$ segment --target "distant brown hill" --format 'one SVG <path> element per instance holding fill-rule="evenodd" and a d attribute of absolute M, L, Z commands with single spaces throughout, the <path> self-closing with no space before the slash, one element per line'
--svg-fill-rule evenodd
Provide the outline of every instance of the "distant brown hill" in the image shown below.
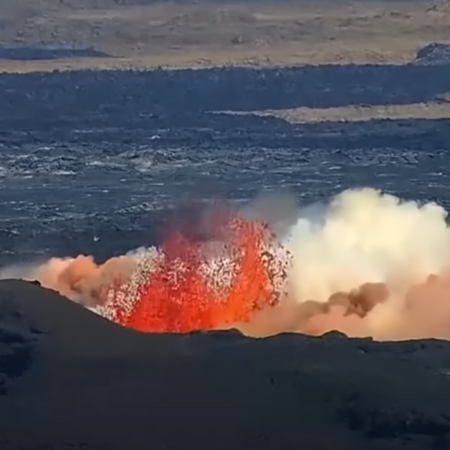
<path fill-rule="evenodd" d="M 139 0 L 5 0 L 0 3 L 0 47 L 40 47 L 89 48 L 115 56 L 115 61 L 90 60 L 59 63 L 68 68 L 85 67 L 129 67 L 142 68 L 160 66 L 212 66 L 228 64 L 239 65 L 282 65 L 340 63 L 404 63 L 414 59 L 419 49 L 431 42 L 447 42 L 450 16 L 444 4 L 413 1 L 333 1 L 329 0 L 263 1 L 246 0 L 229 2 L 218 0 L 189 0 L 169 1 Z M 1 63 L 0 70 L 34 70 L 34 66 Z M 40 68 L 56 68 L 55 64 Z"/>

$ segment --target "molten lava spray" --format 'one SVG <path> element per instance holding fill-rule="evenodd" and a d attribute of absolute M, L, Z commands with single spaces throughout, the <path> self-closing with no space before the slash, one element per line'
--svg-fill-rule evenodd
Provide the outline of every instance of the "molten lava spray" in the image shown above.
<path fill-rule="evenodd" d="M 230 326 L 240 321 L 249 322 L 256 311 L 277 304 L 277 282 L 281 281 L 283 263 L 264 256 L 264 252 L 271 243 L 271 235 L 268 229 L 259 223 L 246 221 L 236 217 L 227 227 L 228 235 L 225 241 L 217 243 L 209 253 L 203 244 L 190 242 L 181 234 L 175 235 L 162 246 L 163 256 L 153 269 L 146 273 L 138 287 L 138 295 L 127 299 L 135 302 L 128 314 L 123 314 L 123 309 L 113 301 L 118 297 L 113 295 L 112 309 L 121 311 L 121 322 L 125 325 L 143 331 L 171 331 L 184 332 Z"/>
<path fill-rule="evenodd" d="M 206 242 L 196 242 L 181 233 L 175 233 L 158 248 L 142 249 L 97 265 L 91 257 L 53 259 L 29 272 L 26 278 L 39 279 L 44 286 L 53 288 L 121 324 L 144 331 L 162 332 L 166 331 L 183 332 L 193 330 L 238 327 L 248 335 L 263 336 L 285 331 L 300 332 L 318 335 L 331 330 L 338 330 L 352 336 L 371 336 L 379 340 L 431 337 L 450 338 L 450 230 L 446 222 L 447 212 L 435 203 L 404 202 L 395 197 L 370 189 L 344 191 L 326 204 L 316 204 L 302 208 L 289 203 L 290 211 L 282 211 L 279 200 L 259 202 L 221 224 L 217 239 Z"/>

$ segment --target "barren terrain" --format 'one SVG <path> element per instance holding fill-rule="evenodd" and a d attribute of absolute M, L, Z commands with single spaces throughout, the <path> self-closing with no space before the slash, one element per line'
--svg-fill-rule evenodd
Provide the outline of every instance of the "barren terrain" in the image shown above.
<path fill-rule="evenodd" d="M 424 2 L 415 0 L 407 1 L 322 0 L 318 1 L 301 0 L 273 2 L 202 0 L 196 2 L 189 0 L 164 2 L 156 0 L 58 0 L 21 1 L 6 0 L 0 3 L 1 28 L 0 41 L 0 56 L 0 73 L 21 73 L 84 70 L 137 70 L 230 67 L 242 66 L 258 68 L 335 64 L 340 65 L 352 64 L 403 65 L 415 61 L 419 50 L 434 42 L 449 43 L 450 7 L 447 1 Z M 440 101 L 422 104 L 400 105 L 376 108 L 355 107 L 323 110 L 307 108 L 275 112 L 265 111 L 258 113 L 276 115 L 289 121 L 368 120 L 375 118 L 445 118 L 449 116 L 449 102 Z M 76 49 L 86 53 L 66 55 L 46 54 L 50 49 L 61 51 Z M 29 53 L 16 55 L 17 48 Z"/>
<path fill-rule="evenodd" d="M 264 110 L 249 112 L 232 112 L 225 111 L 225 113 L 242 115 L 243 114 L 254 114 L 260 116 L 269 116 L 281 118 L 293 124 L 298 123 L 304 123 L 344 121 L 354 121 L 358 122 L 363 121 L 393 119 L 399 120 L 410 119 L 425 119 L 436 120 L 450 118 L 450 102 L 432 102 L 415 103 L 398 105 L 377 105 L 361 106 L 355 105 L 335 107 L 313 108 L 315 107 L 302 107 L 290 109 Z"/>
<path fill-rule="evenodd" d="M 317 1 L 297 0 L 290 2 L 240 2 L 202 1 L 162 2 L 147 0 L 96 0 L 65 1 L 47 0 L 19 2 L 8 0 L 0 3 L 1 29 L 0 45 L 5 46 L 92 48 L 112 56 L 108 58 L 75 58 L 46 61 L 0 61 L 0 70 L 6 72 L 22 72 L 47 70 L 100 69 L 124 68 L 143 69 L 158 67 L 204 67 L 228 65 L 279 66 L 310 64 L 373 63 L 406 63 L 414 60 L 417 50 L 431 42 L 447 42 L 450 23 L 450 10 L 446 2 L 398 1 Z"/>
<path fill-rule="evenodd" d="M 196 333 L 185 335 L 143 335 L 112 324 L 55 293 L 22 281 L 10 280 L 0 282 L 0 446 L 6 450 L 60 449 L 65 450 L 84 449 L 89 450 L 208 449 L 269 450 L 309 448 L 319 450 L 334 450 L 337 444 L 352 450 L 448 449 L 450 433 L 449 406 L 446 400 L 450 392 L 448 377 L 448 342 L 434 340 L 399 343 L 377 343 L 369 339 L 349 339 L 338 333 L 330 333 L 321 338 L 313 338 L 298 334 L 287 334 L 259 340 L 245 338 L 237 332 Z"/>

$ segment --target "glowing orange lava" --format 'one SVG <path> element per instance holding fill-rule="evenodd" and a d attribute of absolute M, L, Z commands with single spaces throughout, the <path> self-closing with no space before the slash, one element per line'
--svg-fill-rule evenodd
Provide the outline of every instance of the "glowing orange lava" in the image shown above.
<path fill-rule="evenodd" d="M 161 249 L 164 256 L 139 287 L 137 298 L 130 313 L 118 312 L 117 316 L 122 325 L 145 332 L 176 332 L 181 333 L 196 330 L 211 330 L 250 320 L 256 311 L 268 306 L 274 306 L 278 301 L 277 288 L 276 284 L 284 274 L 283 266 L 270 255 L 270 250 L 276 245 L 274 236 L 266 225 L 240 218 L 234 218 L 225 225 L 226 238 L 220 245 L 220 254 L 211 260 L 212 256 L 205 251 L 205 243 L 193 242 L 180 233 L 174 233 L 164 244 Z"/>

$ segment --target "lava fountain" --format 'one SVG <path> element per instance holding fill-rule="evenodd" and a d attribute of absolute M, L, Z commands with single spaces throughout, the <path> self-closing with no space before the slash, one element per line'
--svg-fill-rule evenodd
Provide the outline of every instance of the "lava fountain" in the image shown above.
<path fill-rule="evenodd" d="M 288 258 L 274 257 L 274 251 L 280 253 L 280 247 L 268 225 L 236 216 L 227 219 L 220 227 L 220 240 L 206 243 L 194 241 L 181 232 L 174 232 L 163 243 L 158 254 L 143 259 L 129 282 L 120 285 L 111 290 L 103 310 L 108 309 L 110 318 L 124 326 L 145 332 L 165 332 L 182 333 L 198 330 L 208 330 L 228 328 L 237 323 L 249 322 L 257 311 L 275 306 L 279 301 L 287 267 Z"/>

